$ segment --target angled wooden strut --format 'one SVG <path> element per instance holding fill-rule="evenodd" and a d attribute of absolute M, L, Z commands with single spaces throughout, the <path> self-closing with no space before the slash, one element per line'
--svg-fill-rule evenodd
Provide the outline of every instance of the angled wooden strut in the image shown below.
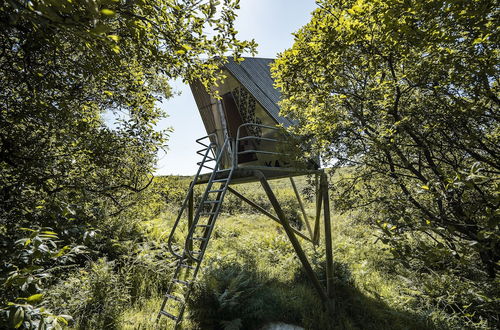
<path fill-rule="evenodd" d="M 311 238 L 312 240 L 313 238 L 313 232 L 311 228 L 307 214 L 305 210 L 304 205 L 300 196 L 299 192 L 297 188 L 294 180 L 293 177 L 291 177 L 289 178 L 291 183 L 298 202 L 301 209 L 304 221 L 305 224 Z"/>
<path fill-rule="evenodd" d="M 293 229 L 290 225 L 277 199 L 264 174 L 260 171 L 255 171 L 254 174 L 259 180 L 274 209 L 276 214 L 288 237 L 292 245 L 308 276 L 324 304 L 332 311 L 332 303 L 329 295 L 330 289 L 327 294 L 319 281 L 310 264 L 307 257 L 294 233 Z M 332 273 L 333 269 L 333 263 L 330 258 L 331 267 L 327 265 L 327 278 L 333 279 Z M 328 194 L 323 192 L 323 197 L 328 197 Z M 331 240 L 331 234 L 327 236 L 325 232 L 325 240 L 328 236 Z M 330 283 L 331 292 L 333 293 L 333 288 Z M 327 263 L 330 261 L 327 255 Z M 324 201 L 326 205 L 329 202 Z M 331 241 L 329 247 L 331 248 Z M 325 223 L 327 220 L 325 217 Z"/>
<path fill-rule="evenodd" d="M 262 207 L 257 204 L 244 196 L 234 189 L 230 187 L 228 187 L 228 191 L 230 192 L 254 208 L 278 223 L 282 224 L 281 223 L 280 219 L 274 215 L 270 213 Z M 308 237 L 292 227 L 292 231 L 299 236 L 304 239 L 312 243 L 312 239 Z"/>

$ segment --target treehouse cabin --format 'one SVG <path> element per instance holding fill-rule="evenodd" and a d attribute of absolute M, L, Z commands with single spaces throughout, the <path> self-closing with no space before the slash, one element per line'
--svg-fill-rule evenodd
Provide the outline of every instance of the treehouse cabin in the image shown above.
<path fill-rule="evenodd" d="M 239 64 L 231 60 L 222 68 L 226 78 L 213 88 L 221 98 L 212 97 L 199 82 L 191 83 L 191 89 L 208 135 L 197 140 L 203 147 L 197 152 L 202 158 L 168 238 L 168 249 L 178 261 L 170 284 L 157 317 L 158 322 L 162 316 L 174 321 L 176 330 L 182 320 L 186 302 L 198 273 L 226 193 L 230 192 L 263 214 L 280 224 L 289 238 L 306 272 L 326 307 L 331 309 L 333 293 L 333 261 L 327 175 L 323 169 L 319 169 L 318 157 L 306 158 L 297 139 L 286 132 L 285 128 L 295 124 L 279 114 L 280 92 L 274 88 L 270 70 L 271 59 L 247 58 Z M 283 211 L 268 180 L 289 177 L 302 213 L 302 221 L 306 224 L 307 233 L 291 226 Z M 322 205 L 324 218 L 327 286 L 326 290 L 315 274 L 297 236 L 317 246 L 320 241 L 320 222 Z M 311 173 L 316 179 L 316 207 L 314 219 L 306 212 L 296 185 L 292 177 Z M 242 182 L 260 182 L 274 210 L 274 214 L 236 190 L 231 186 Z M 177 227 L 187 225 L 188 231 L 183 240 L 184 246 L 177 246 L 179 240 L 175 238 Z M 195 201 L 194 194 L 195 186 L 205 184 L 204 193 Z M 209 169 L 208 173 L 202 173 L 202 169 Z M 312 226 L 309 222 L 310 218 L 315 221 Z"/>
<path fill-rule="evenodd" d="M 285 129 L 295 123 L 289 119 L 280 115 L 278 103 L 280 99 L 280 91 L 273 87 L 274 82 L 270 73 L 270 65 L 273 59 L 255 58 L 246 58 L 240 64 L 231 59 L 222 68 L 226 78 L 214 89 L 221 98 L 217 99 L 209 94 L 200 82 L 194 82 L 190 86 L 207 133 L 207 139 L 216 144 L 218 150 L 222 150 L 222 145 L 226 139 L 233 141 L 233 147 L 228 149 L 233 155 L 224 155 L 223 162 L 223 169 L 233 166 L 238 169 L 235 173 L 235 181 L 244 174 L 244 170 L 257 169 L 264 170 L 274 177 L 290 176 L 290 172 L 300 170 L 300 172 L 318 169 L 318 159 L 310 160 L 298 159 L 297 155 L 301 154 L 300 147 L 293 137 L 286 134 Z"/>

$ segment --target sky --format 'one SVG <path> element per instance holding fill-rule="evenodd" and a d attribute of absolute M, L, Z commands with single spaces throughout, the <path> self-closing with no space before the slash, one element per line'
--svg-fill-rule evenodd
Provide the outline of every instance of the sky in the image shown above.
<path fill-rule="evenodd" d="M 237 18 L 235 24 L 240 40 L 247 40 L 254 39 L 259 44 L 256 57 L 275 58 L 277 54 L 291 47 L 293 43 L 293 33 L 310 21 L 311 13 L 316 7 L 315 0 L 241 0 Z M 171 84 L 174 91 L 181 94 L 164 101 L 161 106 L 169 116 L 158 124 L 159 129 L 170 127 L 174 129 L 169 138 L 167 152 L 160 152 L 156 175 L 194 175 L 198 167 L 195 163 L 200 160 L 196 152 L 199 148 L 195 141 L 197 138 L 207 135 L 189 87 L 180 81 L 175 81 Z"/>

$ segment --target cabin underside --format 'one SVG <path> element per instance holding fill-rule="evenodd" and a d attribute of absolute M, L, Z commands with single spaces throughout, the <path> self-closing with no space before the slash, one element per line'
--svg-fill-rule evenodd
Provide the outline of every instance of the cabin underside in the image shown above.
<path fill-rule="evenodd" d="M 321 174 L 323 170 L 313 170 L 289 168 L 282 168 L 259 166 L 249 166 L 242 168 L 234 168 L 232 175 L 231 184 L 239 184 L 260 181 L 255 175 L 255 171 L 259 171 L 263 173 L 268 180 L 292 177 L 306 175 Z M 196 184 L 204 184 L 208 182 L 212 173 L 206 173 L 204 174 L 200 174 L 199 180 Z M 226 179 L 229 174 L 230 170 L 228 169 L 216 174 L 215 179 Z"/>

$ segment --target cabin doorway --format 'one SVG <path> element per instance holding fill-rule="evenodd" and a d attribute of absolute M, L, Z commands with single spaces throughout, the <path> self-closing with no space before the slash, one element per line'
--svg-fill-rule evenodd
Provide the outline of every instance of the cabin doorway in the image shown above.
<path fill-rule="evenodd" d="M 227 125 L 228 134 L 231 138 L 236 139 L 238 130 L 239 127 L 244 124 L 244 121 L 233 96 L 231 92 L 222 95 L 222 101 L 224 112 L 225 117 Z M 251 140 L 240 141 L 238 145 L 238 151 L 256 150 L 256 145 L 255 140 L 249 139 Z M 246 163 L 257 160 L 257 157 L 255 153 L 246 153 L 238 156 L 238 163 Z M 245 137 L 250 135 L 246 126 L 240 129 L 240 138 Z"/>

